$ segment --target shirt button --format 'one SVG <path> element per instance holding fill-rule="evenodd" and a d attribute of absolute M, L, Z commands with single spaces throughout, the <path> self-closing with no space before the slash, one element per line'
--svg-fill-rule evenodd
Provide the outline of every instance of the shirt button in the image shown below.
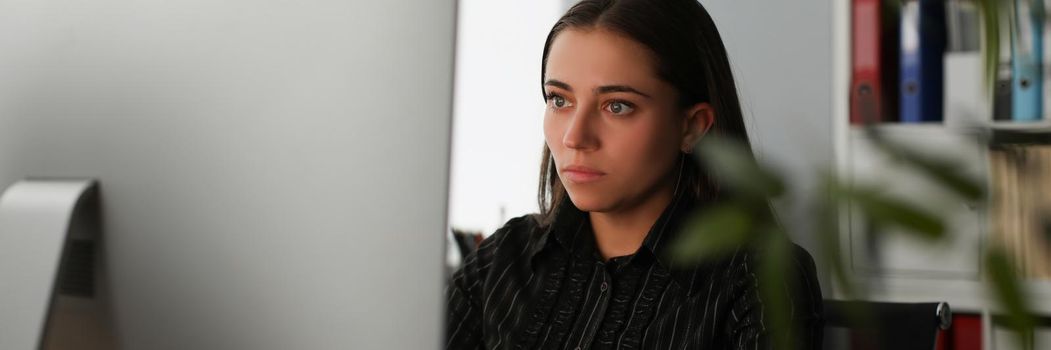
<path fill-rule="evenodd" d="M 602 282 L 600 286 L 600 291 L 606 291 L 608 289 L 608 285 L 607 282 Z"/>

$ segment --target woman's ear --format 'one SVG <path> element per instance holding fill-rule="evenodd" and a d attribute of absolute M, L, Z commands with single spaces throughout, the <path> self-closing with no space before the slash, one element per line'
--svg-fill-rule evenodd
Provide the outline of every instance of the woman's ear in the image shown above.
<path fill-rule="evenodd" d="M 698 141 L 707 133 L 714 123 L 715 119 L 715 112 L 711 105 L 705 101 L 694 105 L 687 109 L 683 124 L 682 142 L 679 148 L 686 153 L 690 153 Z"/>

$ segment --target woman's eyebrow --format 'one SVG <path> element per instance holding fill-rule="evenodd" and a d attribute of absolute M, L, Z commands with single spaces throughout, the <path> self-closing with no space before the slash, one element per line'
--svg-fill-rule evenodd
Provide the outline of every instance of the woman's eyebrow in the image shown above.
<path fill-rule="evenodd" d="M 642 92 L 629 86 L 623 85 L 610 85 L 608 86 L 601 86 L 596 89 L 596 93 L 601 94 L 617 92 L 621 92 L 632 93 L 640 95 L 647 98 L 651 97 L 647 94 Z"/>
<path fill-rule="evenodd" d="M 543 84 L 558 87 L 566 90 L 572 92 L 573 90 L 570 86 L 570 85 L 561 81 L 553 79 L 549 79 Z"/>
<path fill-rule="evenodd" d="M 633 93 L 650 99 L 651 96 L 627 85 L 607 85 L 605 86 L 601 86 L 595 89 L 595 94 L 602 94 L 618 92 Z M 548 79 L 544 85 L 553 86 L 572 92 L 573 90 L 569 84 L 555 79 Z"/>

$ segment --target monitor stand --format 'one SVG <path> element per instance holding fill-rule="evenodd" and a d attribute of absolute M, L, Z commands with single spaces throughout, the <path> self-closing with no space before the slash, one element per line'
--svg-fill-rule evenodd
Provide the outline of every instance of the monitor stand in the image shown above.
<path fill-rule="evenodd" d="M 41 349 L 116 349 L 115 343 L 101 276 L 101 220 L 97 186 L 95 180 L 67 179 L 31 179 L 14 183 L 0 195 L 0 349 L 22 350 Z"/>

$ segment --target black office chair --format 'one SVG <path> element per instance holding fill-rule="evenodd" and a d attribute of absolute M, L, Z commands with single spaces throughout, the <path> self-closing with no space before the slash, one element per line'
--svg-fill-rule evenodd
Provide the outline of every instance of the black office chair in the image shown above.
<path fill-rule="evenodd" d="M 885 349 L 904 350 L 935 350 L 937 336 L 939 330 L 947 330 L 951 326 L 952 314 L 948 304 L 944 302 L 924 303 L 895 303 L 860 301 L 824 300 L 824 308 L 826 333 L 824 349 L 881 350 Z"/>

